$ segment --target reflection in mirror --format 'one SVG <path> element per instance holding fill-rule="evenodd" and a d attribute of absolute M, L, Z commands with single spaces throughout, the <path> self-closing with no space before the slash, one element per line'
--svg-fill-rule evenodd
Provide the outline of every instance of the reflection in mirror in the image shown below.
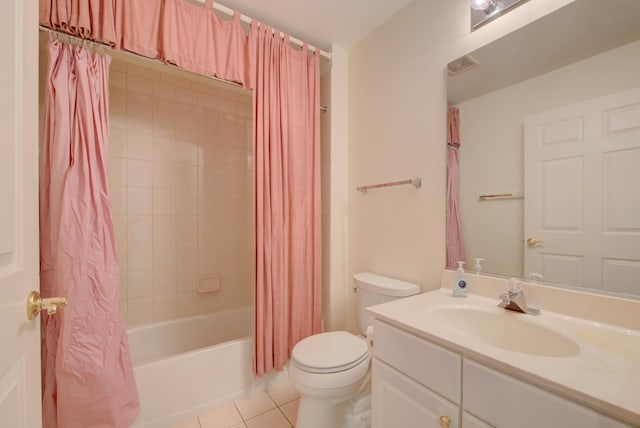
<path fill-rule="evenodd" d="M 460 208 L 467 261 L 482 256 L 484 272 L 535 279 L 610 292 L 640 295 L 640 24 L 640 0 L 615 0 L 602 7 L 601 0 L 578 0 L 468 55 L 480 64 L 448 78 L 448 102 L 460 110 Z M 513 197 L 485 198 L 479 196 L 513 194 Z"/>
<path fill-rule="evenodd" d="M 527 0 L 470 0 L 471 11 L 470 16 L 471 28 L 474 30 L 496 18 L 506 13 Z"/>

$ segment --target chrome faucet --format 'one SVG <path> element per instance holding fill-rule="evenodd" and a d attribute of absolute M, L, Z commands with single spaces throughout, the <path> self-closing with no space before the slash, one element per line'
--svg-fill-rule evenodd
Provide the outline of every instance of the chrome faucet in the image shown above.
<path fill-rule="evenodd" d="M 532 315 L 539 315 L 540 311 L 539 309 L 531 308 L 527 306 L 526 300 L 519 280 L 515 278 L 510 278 L 507 283 L 509 289 L 507 293 L 500 295 L 501 301 L 498 305 L 499 307 L 514 311 Z"/>

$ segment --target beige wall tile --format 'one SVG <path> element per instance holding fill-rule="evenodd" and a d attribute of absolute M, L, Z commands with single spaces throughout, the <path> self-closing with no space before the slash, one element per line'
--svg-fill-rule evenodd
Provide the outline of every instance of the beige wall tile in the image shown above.
<path fill-rule="evenodd" d="M 175 213 L 178 215 L 197 215 L 197 192 L 194 190 L 183 190 L 176 192 L 175 199 L 176 203 L 175 208 Z"/>
<path fill-rule="evenodd" d="M 176 265 L 176 241 L 159 242 L 153 241 L 153 268 L 156 270 L 161 269 L 165 269 L 170 268 L 175 269 Z"/>
<path fill-rule="evenodd" d="M 126 67 L 126 63 L 123 61 L 113 58 L 110 64 L 110 73 L 112 73 L 115 71 L 121 71 L 126 72 L 127 68 Z"/>
<path fill-rule="evenodd" d="M 152 220 L 154 218 L 150 215 L 129 215 L 127 218 L 127 241 L 130 243 L 152 242 Z"/>
<path fill-rule="evenodd" d="M 154 130 L 153 142 L 152 147 L 152 156 L 154 161 L 167 162 L 176 162 L 177 157 L 177 153 L 176 142 L 172 138 L 167 136 L 165 132 L 157 131 L 162 134 L 160 136 L 156 136 L 156 131 Z"/>
<path fill-rule="evenodd" d="M 153 241 L 156 242 L 167 242 L 165 241 L 175 242 L 177 229 L 176 216 L 170 215 L 154 215 L 152 220 L 153 226 Z"/>
<path fill-rule="evenodd" d="M 153 188 L 169 188 L 171 189 L 175 187 L 176 173 L 176 163 L 153 161 Z"/>
<path fill-rule="evenodd" d="M 198 237 L 198 218 L 200 217 L 194 215 L 190 216 L 181 215 L 176 217 L 176 239 L 178 242 L 185 241 L 197 241 Z"/>
<path fill-rule="evenodd" d="M 176 285 L 178 292 L 183 291 L 191 291 L 195 292 L 198 280 L 198 276 L 197 269 L 189 268 L 177 267 L 176 280 Z"/>
<path fill-rule="evenodd" d="M 140 72 L 137 71 L 143 69 L 136 66 L 128 67 L 127 74 L 127 88 L 130 93 L 137 93 L 147 95 L 152 95 L 152 86 L 153 80 L 148 77 L 148 73 L 140 71 Z"/>
<path fill-rule="evenodd" d="M 177 275 L 175 267 L 166 267 L 168 268 L 154 269 L 152 273 L 153 281 L 153 295 L 167 294 L 176 292 L 176 275 Z"/>
<path fill-rule="evenodd" d="M 127 214 L 127 190 L 126 186 L 115 186 L 109 185 L 109 198 L 111 201 L 111 213 L 114 215 Z"/>
<path fill-rule="evenodd" d="M 197 315 L 198 313 L 196 305 L 197 300 L 197 296 L 195 290 L 190 291 L 179 291 L 177 294 L 177 307 L 176 311 L 177 317 L 187 317 Z"/>
<path fill-rule="evenodd" d="M 107 174 L 108 178 L 108 182 L 110 187 L 115 186 L 127 186 L 127 159 L 123 158 L 115 157 L 110 157 L 107 168 L 108 168 Z"/>
<path fill-rule="evenodd" d="M 144 269 L 142 270 L 129 270 L 127 273 L 127 295 L 129 300 L 153 296 L 153 282 L 152 271 L 149 269 Z"/>
<path fill-rule="evenodd" d="M 176 167 L 176 180 L 175 185 L 176 189 L 185 190 L 197 190 L 198 186 L 198 168 L 194 165 L 186 165 L 178 164 Z"/>
<path fill-rule="evenodd" d="M 134 243 L 128 242 L 128 269 L 131 270 L 152 269 L 152 243 Z"/>
<path fill-rule="evenodd" d="M 147 323 L 152 322 L 152 297 L 147 298 L 133 299 L 129 299 L 127 311 L 128 311 L 128 325 L 135 325 Z"/>
<path fill-rule="evenodd" d="M 152 82 L 152 93 L 154 97 L 164 100 L 174 102 L 175 100 L 175 86 L 169 82 L 163 79 L 158 80 L 154 79 Z"/>
<path fill-rule="evenodd" d="M 190 165 L 197 165 L 198 161 L 198 147 L 197 141 L 178 141 L 176 144 L 176 160 L 178 163 Z"/>
<path fill-rule="evenodd" d="M 133 126 L 131 127 L 128 126 L 127 131 L 127 156 L 131 159 L 135 159 L 152 160 L 153 156 L 152 147 L 152 132 L 146 132 L 144 127 Z"/>
<path fill-rule="evenodd" d="M 152 192 L 153 196 L 153 200 L 152 207 L 153 213 L 157 215 L 176 215 L 176 196 L 175 191 L 171 188 L 154 188 Z"/>
<path fill-rule="evenodd" d="M 168 320 L 176 318 L 176 305 L 177 305 L 175 292 L 171 294 L 163 295 L 154 295 L 152 299 L 152 318 L 154 322 Z"/>
<path fill-rule="evenodd" d="M 151 215 L 153 212 L 153 196 L 152 189 L 140 187 L 128 187 L 127 200 L 127 213 L 133 215 Z"/>
<path fill-rule="evenodd" d="M 126 90 L 127 77 L 126 72 L 127 71 L 113 70 L 109 72 L 109 84 L 113 91 L 115 89 Z"/>
<path fill-rule="evenodd" d="M 112 69 L 110 85 L 110 162 L 108 172 L 116 235 L 116 246 L 121 269 L 121 305 L 129 325 L 216 311 L 222 308 L 250 304 L 252 297 L 252 269 L 244 265 L 251 263 L 252 225 L 244 211 L 251 206 L 251 160 L 247 138 L 251 139 L 251 95 L 239 92 L 226 92 L 208 84 L 205 79 L 189 80 L 173 69 L 166 73 L 123 62 Z M 223 286 L 221 293 L 199 294 L 195 291 L 200 275 L 220 274 Z M 224 149 L 218 148 L 221 135 L 224 139 Z"/>
<path fill-rule="evenodd" d="M 127 159 L 127 182 L 128 186 L 137 187 L 142 187 L 151 188 L 153 175 L 152 172 L 152 162 L 144 160 L 132 159 Z"/>
<path fill-rule="evenodd" d="M 122 127 L 115 126 L 112 124 L 109 131 L 109 156 L 114 157 L 127 157 L 127 145 L 126 128 Z"/>

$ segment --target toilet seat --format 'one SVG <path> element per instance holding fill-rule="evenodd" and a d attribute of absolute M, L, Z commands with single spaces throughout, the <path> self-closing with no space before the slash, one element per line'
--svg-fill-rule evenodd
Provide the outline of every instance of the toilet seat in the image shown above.
<path fill-rule="evenodd" d="M 368 347 L 365 341 L 346 331 L 336 331 L 334 332 L 322 333 L 305 338 L 296 345 L 293 350 L 291 359 L 293 364 L 301 370 L 311 373 L 335 373 L 345 371 L 357 366 L 369 358 L 369 354 Z"/>

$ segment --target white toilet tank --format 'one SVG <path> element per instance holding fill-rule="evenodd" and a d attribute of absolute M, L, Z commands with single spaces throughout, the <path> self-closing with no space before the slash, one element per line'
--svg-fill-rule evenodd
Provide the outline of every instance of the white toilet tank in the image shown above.
<path fill-rule="evenodd" d="M 421 291 L 420 287 L 416 284 L 411 283 L 366 272 L 358 273 L 353 276 L 354 284 L 357 289 L 357 297 L 356 295 L 358 314 L 358 319 L 361 332 L 365 335 L 368 326 L 373 324 L 373 317 L 366 313 L 365 308 L 378 304 L 417 294 Z"/>

